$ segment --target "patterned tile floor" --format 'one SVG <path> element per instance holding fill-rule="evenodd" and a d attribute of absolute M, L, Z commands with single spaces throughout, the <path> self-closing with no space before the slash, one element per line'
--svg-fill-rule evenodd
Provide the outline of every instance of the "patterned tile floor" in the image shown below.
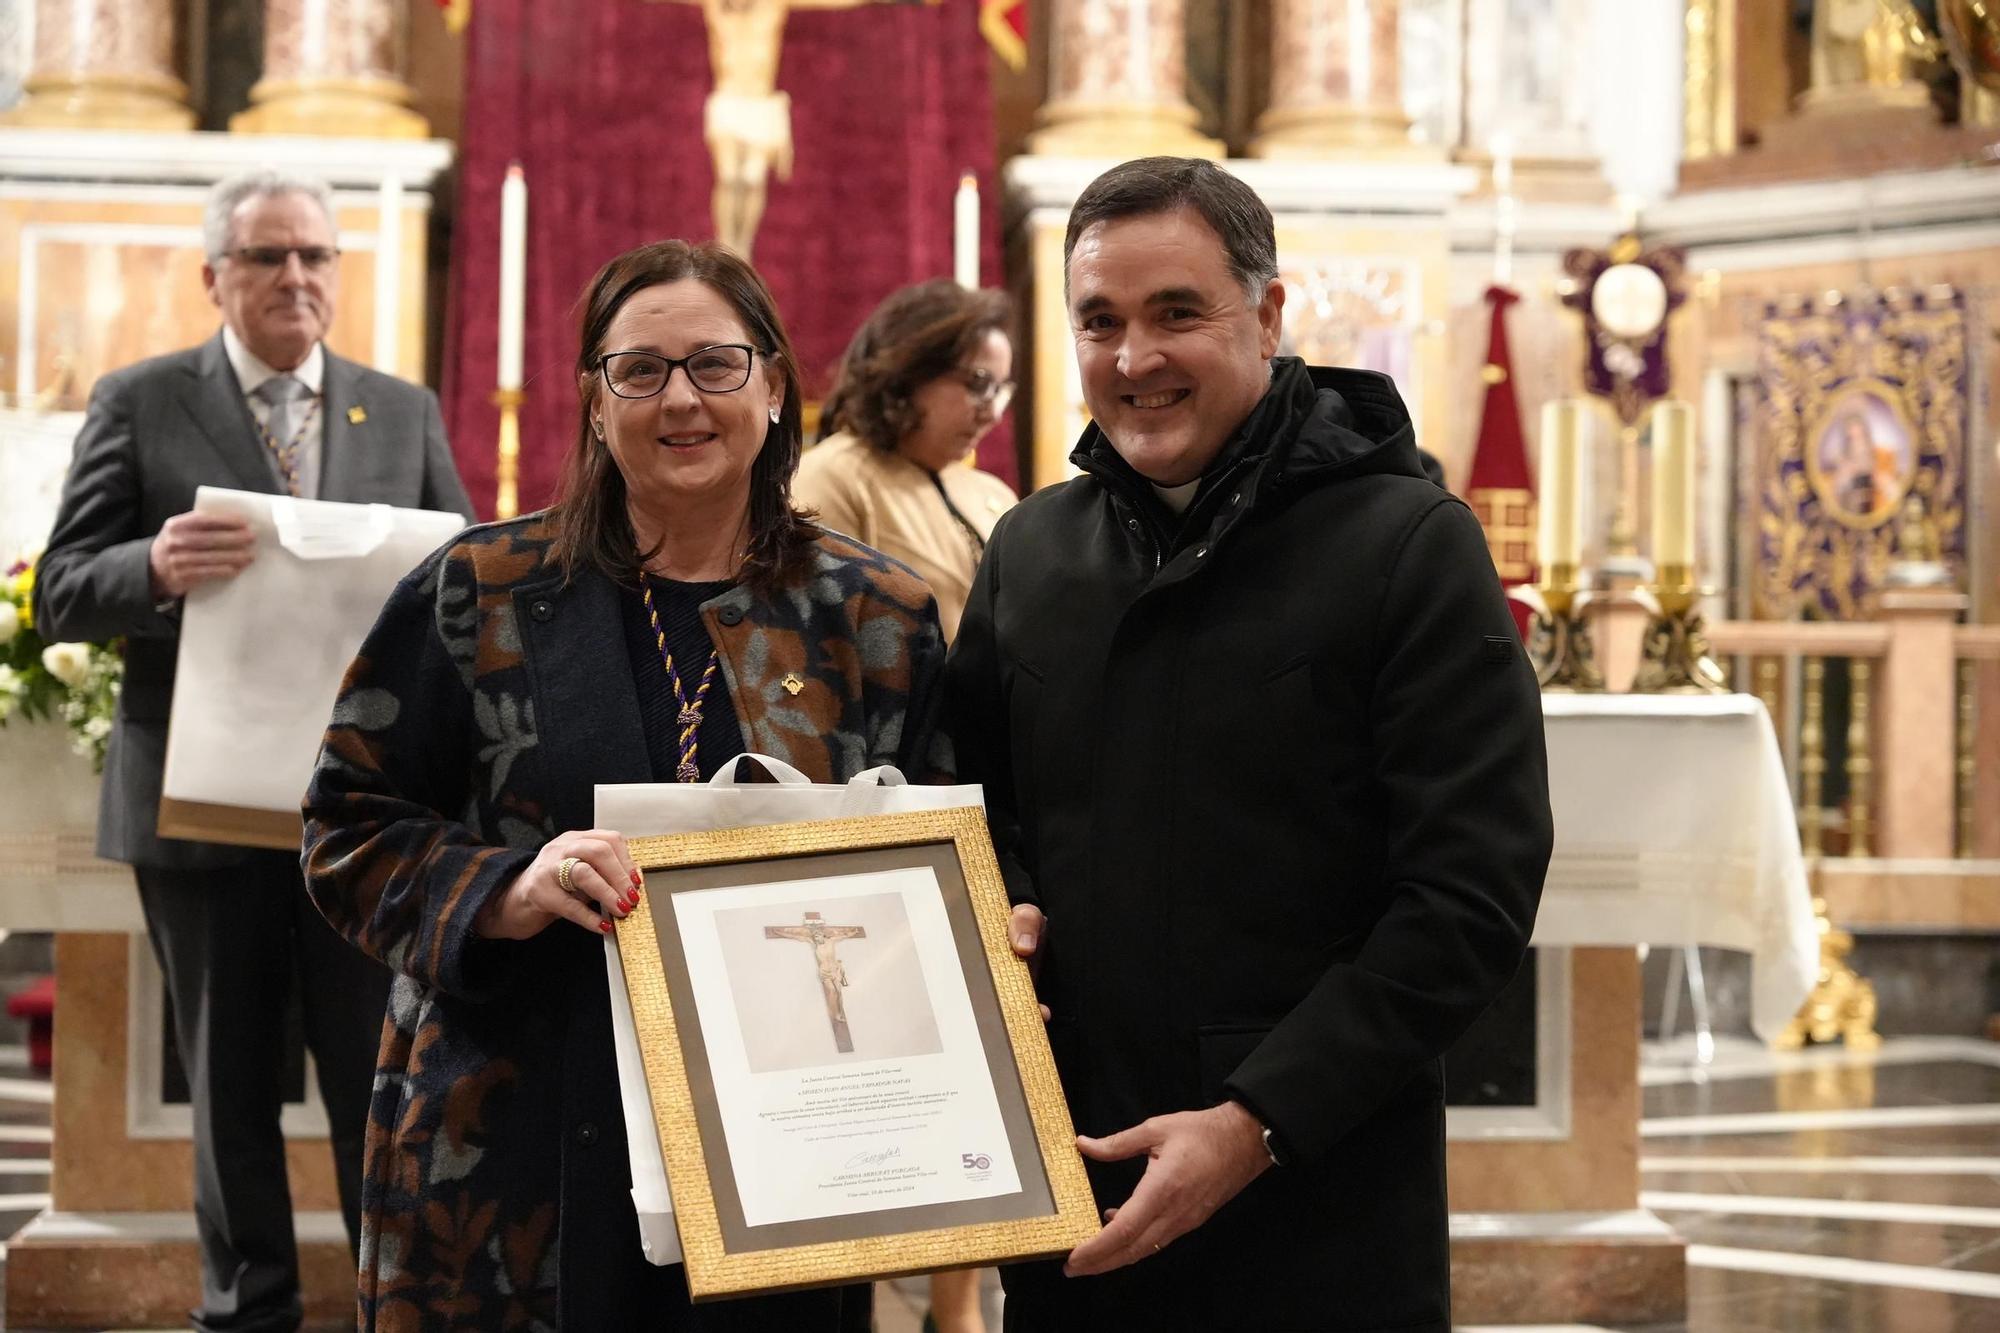
<path fill-rule="evenodd" d="M 1543 1328 L 1538 1333 L 1980 1333 L 2000 1330 L 2000 1045 L 1964 1039 L 1892 1039 L 1873 1055 L 1852 1055 L 1839 1048 L 1783 1056 L 1726 1040 L 1709 1068 L 1699 1070 L 1655 1047 L 1644 1070 L 1643 1201 L 1690 1241 L 1687 1321 L 1611 1331 L 1576 1325 Z M 28 1070 L 22 1050 L 0 1046 L 0 1235 L 11 1235 L 47 1202 L 51 1085 Z M 922 1283 L 878 1287 L 878 1333 L 918 1333 L 923 1307 Z"/>

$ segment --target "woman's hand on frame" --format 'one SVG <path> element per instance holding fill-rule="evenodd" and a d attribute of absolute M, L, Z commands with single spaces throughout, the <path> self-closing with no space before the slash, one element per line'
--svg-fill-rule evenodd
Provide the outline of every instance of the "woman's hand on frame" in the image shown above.
<path fill-rule="evenodd" d="M 563 832 L 546 844 L 528 867 L 490 899 L 475 920 L 475 932 L 486 938 L 528 939 L 559 918 L 595 933 L 607 933 L 638 904 L 642 881 L 624 838 L 617 831 L 592 830 Z"/>

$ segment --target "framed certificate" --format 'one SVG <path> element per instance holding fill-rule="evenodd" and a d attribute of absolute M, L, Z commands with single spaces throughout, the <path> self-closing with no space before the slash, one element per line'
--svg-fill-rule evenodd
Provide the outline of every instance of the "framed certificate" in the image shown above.
<path fill-rule="evenodd" d="M 630 843 L 648 891 L 617 933 L 692 1297 L 696 1300 L 1064 1253 L 1097 1231 L 1099 1224 L 1027 970 L 1008 944 L 1009 908 L 981 810 L 972 807 L 637 839 Z"/>

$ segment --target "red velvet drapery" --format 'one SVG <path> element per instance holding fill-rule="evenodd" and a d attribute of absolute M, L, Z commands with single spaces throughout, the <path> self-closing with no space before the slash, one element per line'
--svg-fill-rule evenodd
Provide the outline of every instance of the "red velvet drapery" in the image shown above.
<path fill-rule="evenodd" d="M 577 298 L 599 265 L 624 249 L 665 236 L 710 237 L 711 160 L 702 136 L 703 104 L 711 86 L 705 30 L 698 6 L 654 0 L 480 0 L 467 35 L 467 91 L 443 376 L 444 408 L 458 463 L 477 506 L 490 515 L 495 476 L 499 189 L 509 161 L 522 162 L 530 193 L 520 500 L 524 512 L 548 502 L 561 457 L 576 431 Z M 796 165 L 790 182 L 773 177 L 754 252 L 807 369 L 806 396 L 818 398 L 852 331 L 882 297 L 904 283 L 951 274 L 953 196 L 961 171 L 975 172 L 982 188 L 982 278 L 998 286 L 1000 273 L 988 50 L 978 30 L 977 0 L 945 0 L 935 4 L 871 4 L 849 9 L 795 11 L 787 19 L 777 84 L 791 96 Z M 1015 472 L 1010 441 L 997 431 L 983 446 L 981 462 L 1011 481 Z"/>

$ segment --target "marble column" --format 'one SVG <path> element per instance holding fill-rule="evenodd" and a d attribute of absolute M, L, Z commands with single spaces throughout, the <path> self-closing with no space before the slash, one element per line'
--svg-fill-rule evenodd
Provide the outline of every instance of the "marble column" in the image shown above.
<path fill-rule="evenodd" d="M 430 134 L 427 121 L 408 107 L 412 94 L 404 78 L 407 56 L 407 14 L 401 0 L 266 0 L 263 76 L 250 92 L 252 107 L 232 118 L 231 129 L 241 132 L 422 139 Z"/>
<path fill-rule="evenodd" d="M 1261 157 L 1349 157 L 1357 151 L 1403 153 L 1412 147 L 1409 118 L 1401 105 L 1398 0 L 1272 0 L 1270 105 L 1258 122 L 1258 134 L 1250 151 Z"/>
<path fill-rule="evenodd" d="M 1155 154 L 1222 157 L 1223 145 L 1196 132 L 1198 114 L 1185 97 L 1184 0 L 1053 0 L 1051 5 L 1050 98 L 1037 115 L 1039 127 L 1030 139 L 1030 150 L 1037 155 L 1125 158 Z"/>
<path fill-rule="evenodd" d="M 173 0 L 36 0 L 33 52 L 23 102 L 3 117 L 8 124 L 45 128 L 160 130 L 191 129 L 196 117 L 186 104 L 187 89 L 174 72 L 175 20 Z"/>

